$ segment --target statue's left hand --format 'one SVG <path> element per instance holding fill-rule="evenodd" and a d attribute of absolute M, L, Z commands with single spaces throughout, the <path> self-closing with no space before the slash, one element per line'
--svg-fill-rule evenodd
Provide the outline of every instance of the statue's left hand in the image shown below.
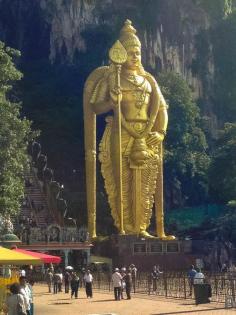
<path fill-rule="evenodd" d="M 156 146 L 161 142 L 164 140 L 164 135 L 162 133 L 156 132 L 150 132 L 146 141 L 147 145 L 150 146 Z"/>

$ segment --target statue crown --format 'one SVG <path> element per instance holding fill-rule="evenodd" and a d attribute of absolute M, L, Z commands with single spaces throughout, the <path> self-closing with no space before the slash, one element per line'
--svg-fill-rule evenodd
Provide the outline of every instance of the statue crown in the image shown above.
<path fill-rule="evenodd" d="M 120 36 L 119 40 L 126 49 L 131 46 L 136 46 L 141 47 L 141 43 L 139 39 L 135 34 L 136 34 L 136 29 L 132 26 L 132 22 L 131 21 L 127 19 L 124 24 L 120 32 Z"/>

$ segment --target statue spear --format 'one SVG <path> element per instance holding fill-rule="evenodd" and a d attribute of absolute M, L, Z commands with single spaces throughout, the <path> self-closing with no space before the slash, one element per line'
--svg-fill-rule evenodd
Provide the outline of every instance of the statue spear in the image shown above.
<path fill-rule="evenodd" d="M 116 113 L 117 115 L 118 137 L 118 172 L 119 176 L 118 185 L 118 208 L 120 216 L 120 234 L 125 234 L 124 227 L 123 201 L 122 182 L 122 155 L 121 132 L 121 99 L 119 94 L 118 93 L 117 105 L 117 109 Z M 125 49 L 119 40 L 117 40 L 113 46 L 111 48 L 109 52 L 109 57 L 110 59 L 114 64 L 116 68 L 116 87 L 119 92 L 120 90 L 120 78 L 121 66 L 126 62 L 127 58 L 127 53 Z"/>

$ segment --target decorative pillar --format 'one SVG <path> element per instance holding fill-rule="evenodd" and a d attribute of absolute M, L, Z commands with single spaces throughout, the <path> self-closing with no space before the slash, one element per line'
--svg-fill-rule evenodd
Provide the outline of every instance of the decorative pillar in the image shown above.
<path fill-rule="evenodd" d="M 87 265 L 90 264 L 90 247 L 89 249 L 85 249 L 84 251 L 87 255 Z"/>
<path fill-rule="evenodd" d="M 70 251 L 71 250 L 65 249 L 63 250 L 65 259 L 64 260 L 65 267 L 69 266 L 68 265 L 68 255 Z"/>

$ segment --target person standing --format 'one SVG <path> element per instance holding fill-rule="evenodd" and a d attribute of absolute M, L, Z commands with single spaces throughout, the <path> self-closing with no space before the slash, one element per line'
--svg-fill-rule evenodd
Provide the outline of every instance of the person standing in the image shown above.
<path fill-rule="evenodd" d="M 123 294 L 126 288 L 125 278 L 126 274 L 126 268 L 124 267 L 122 268 L 121 269 L 121 273 L 120 273 L 122 277 L 121 284 L 121 299 L 124 299 L 124 294 Z"/>
<path fill-rule="evenodd" d="M 53 278 L 53 293 L 56 294 L 58 293 L 58 285 L 60 281 L 60 277 L 59 273 L 54 273 Z"/>
<path fill-rule="evenodd" d="M 194 265 L 191 265 L 190 270 L 189 270 L 187 275 L 188 277 L 189 286 L 190 290 L 189 296 L 192 296 L 192 290 L 194 282 L 194 278 L 197 272 L 194 267 Z"/>
<path fill-rule="evenodd" d="M 93 277 L 90 271 L 91 270 L 87 270 L 84 276 L 84 280 L 86 292 L 87 298 L 89 297 L 92 298 L 93 296 L 92 287 Z"/>
<path fill-rule="evenodd" d="M 160 267 L 158 266 L 154 266 L 151 275 L 153 287 L 153 293 L 156 294 L 157 294 L 157 284 L 160 274 L 164 273 L 161 270 L 160 272 Z"/>
<path fill-rule="evenodd" d="M 7 297 L 6 303 L 7 309 L 7 314 L 10 315 L 17 315 L 20 307 L 22 314 L 27 314 L 26 312 L 26 308 L 23 295 L 21 294 L 20 293 L 20 285 L 17 283 L 15 283 L 11 285 L 10 288 L 11 295 Z"/>
<path fill-rule="evenodd" d="M 137 269 L 135 265 L 133 264 L 130 265 L 132 279 L 133 291 L 135 294 L 136 290 L 136 283 L 137 273 Z"/>
<path fill-rule="evenodd" d="M 26 281 L 26 277 L 22 276 L 19 279 L 20 288 L 20 292 L 19 292 L 23 297 L 26 310 L 26 314 L 29 315 L 30 315 L 30 290 L 28 286 Z"/>
<path fill-rule="evenodd" d="M 79 282 L 79 278 L 75 272 L 74 271 L 71 275 L 71 279 L 70 283 L 71 287 L 71 298 L 73 298 L 74 294 L 76 299 L 78 298 L 78 296 Z"/>
<path fill-rule="evenodd" d="M 51 293 L 52 289 L 53 278 L 53 274 L 52 269 L 48 269 L 46 273 L 46 280 L 48 287 L 48 288 L 49 291 L 47 292 Z"/>
<path fill-rule="evenodd" d="M 61 269 L 59 269 L 58 272 L 59 277 L 58 282 L 58 291 L 61 292 L 62 292 L 62 286 L 63 278 L 63 274 Z"/>
<path fill-rule="evenodd" d="M 28 289 L 29 287 L 30 297 L 30 315 L 34 315 L 34 310 L 33 295 L 33 288 L 34 282 L 31 278 L 31 280 L 29 280 Z"/>
<path fill-rule="evenodd" d="M 127 299 L 131 299 L 131 294 L 132 280 L 131 269 L 129 268 L 126 274 L 123 279 L 125 282 L 125 287 L 126 291 Z"/>
<path fill-rule="evenodd" d="M 114 294 L 115 300 L 121 300 L 121 291 L 122 281 L 122 277 L 120 273 L 118 268 L 115 268 L 115 270 L 113 274 L 112 273 L 112 278 L 114 289 Z"/>
<path fill-rule="evenodd" d="M 69 293 L 70 282 L 71 280 L 71 275 L 69 271 L 65 271 L 64 278 L 65 289 L 65 293 Z"/>

